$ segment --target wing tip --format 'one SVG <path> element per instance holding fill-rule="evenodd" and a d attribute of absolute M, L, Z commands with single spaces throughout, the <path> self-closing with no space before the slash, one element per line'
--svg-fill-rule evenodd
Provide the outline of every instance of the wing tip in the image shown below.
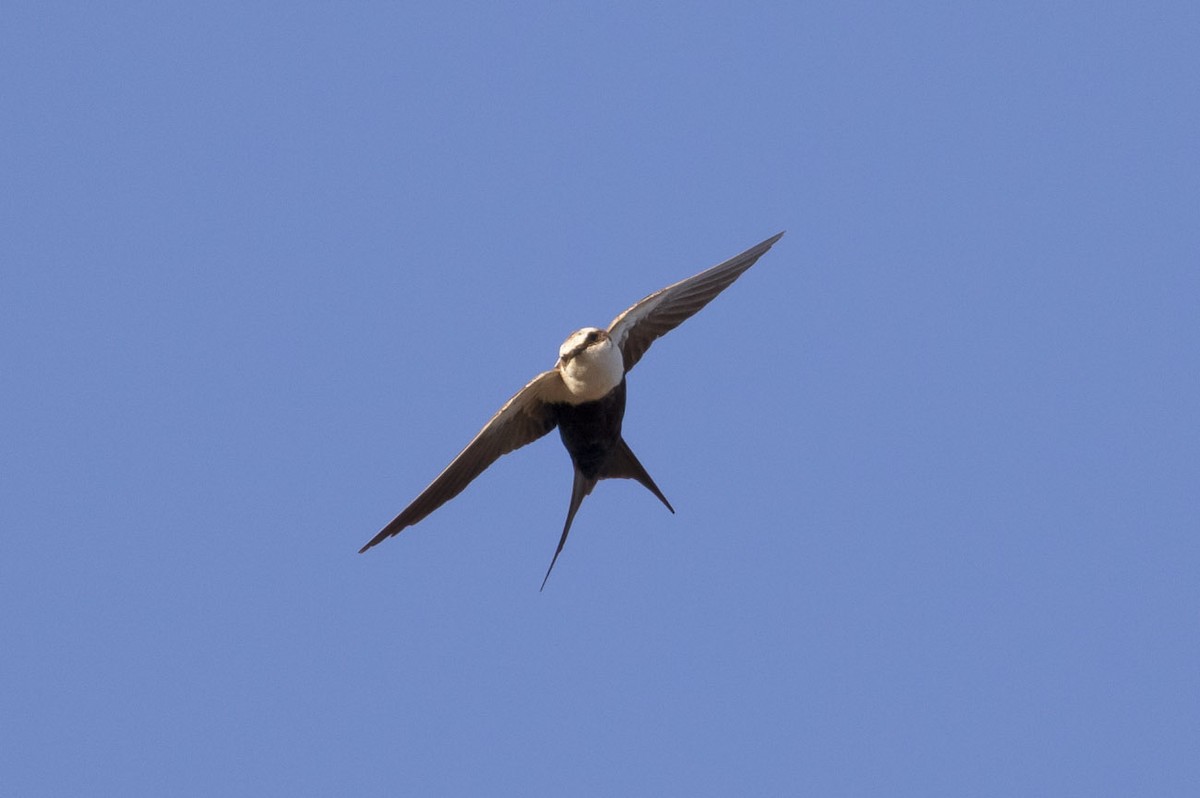
<path fill-rule="evenodd" d="M 780 239 L 784 236 L 787 231 L 782 229 L 781 231 L 765 240 L 759 245 L 760 247 L 769 248 Z"/>
<path fill-rule="evenodd" d="M 358 553 L 362 554 L 387 539 L 396 535 L 409 524 L 398 524 L 394 521 L 386 526 L 359 550 Z"/>

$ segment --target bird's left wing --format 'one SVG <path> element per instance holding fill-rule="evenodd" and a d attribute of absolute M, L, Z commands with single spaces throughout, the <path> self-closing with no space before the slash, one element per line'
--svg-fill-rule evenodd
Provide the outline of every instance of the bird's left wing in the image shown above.
<path fill-rule="evenodd" d="M 700 310 L 748 269 L 782 236 L 782 232 L 724 262 L 649 295 L 619 315 L 608 328 L 611 339 L 621 348 L 626 373 L 633 367 L 654 341 L 677 326 Z"/>
<path fill-rule="evenodd" d="M 461 452 L 416 499 L 362 548 L 361 553 L 419 521 L 457 495 L 474 479 L 500 457 L 545 435 L 555 427 L 556 423 L 550 404 L 562 400 L 565 387 L 557 370 L 552 369 L 537 376 L 503 406 Z"/>

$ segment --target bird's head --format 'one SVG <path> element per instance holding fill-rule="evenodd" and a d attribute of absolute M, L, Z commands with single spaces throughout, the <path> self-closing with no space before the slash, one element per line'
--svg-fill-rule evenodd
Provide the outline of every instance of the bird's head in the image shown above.
<path fill-rule="evenodd" d="M 604 330 L 592 327 L 586 327 L 573 332 L 559 348 L 559 364 L 565 364 L 573 360 L 585 351 L 592 352 L 610 347 L 611 343 L 608 333 Z"/>

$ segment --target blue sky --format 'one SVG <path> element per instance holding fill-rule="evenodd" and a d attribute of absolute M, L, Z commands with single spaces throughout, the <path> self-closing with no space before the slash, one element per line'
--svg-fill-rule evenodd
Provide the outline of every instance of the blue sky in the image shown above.
<path fill-rule="evenodd" d="M 0 792 L 9 795 L 1186 795 L 1200 790 L 1200 89 L 1200 13 L 1192 3 L 159 4 L 13 4 L 0 27 L 0 491 Z M 537 592 L 570 497 L 570 463 L 555 435 L 503 459 L 450 505 L 362 557 L 355 551 L 421 489 L 578 326 L 603 325 L 635 300 L 784 229 L 782 242 L 709 307 L 652 348 L 630 377 L 626 437 L 679 514 L 630 481 L 604 482 L 584 505 L 545 593 Z"/>

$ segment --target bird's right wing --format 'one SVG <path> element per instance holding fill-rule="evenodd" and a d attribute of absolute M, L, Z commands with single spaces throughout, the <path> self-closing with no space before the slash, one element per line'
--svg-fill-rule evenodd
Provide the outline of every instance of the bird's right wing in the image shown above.
<path fill-rule="evenodd" d="M 545 435 L 555 427 L 556 423 L 550 404 L 564 399 L 565 387 L 557 370 L 552 369 L 537 376 L 503 406 L 462 451 L 433 481 L 419 496 L 359 551 L 364 552 L 387 538 L 420 521 L 443 504 L 456 496 L 474 479 L 500 457 Z"/>

